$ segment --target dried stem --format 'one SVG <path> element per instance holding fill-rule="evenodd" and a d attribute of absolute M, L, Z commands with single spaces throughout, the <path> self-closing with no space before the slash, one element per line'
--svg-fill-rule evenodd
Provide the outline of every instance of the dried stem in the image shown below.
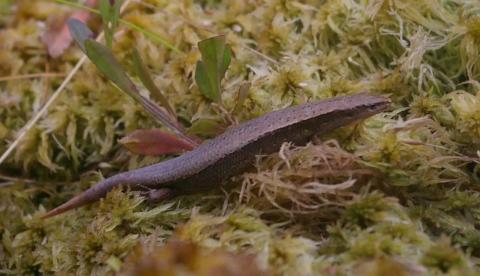
<path fill-rule="evenodd" d="M 79 70 L 87 59 L 87 58 L 84 54 L 81 59 L 77 63 L 73 69 L 71 70 L 62 83 L 52 95 L 46 103 L 36 115 L 21 129 L 19 134 L 17 137 L 2 155 L 0 158 L 0 165 L 4 162 L 13 151 L 17 147 L 19 143 L 28 132 L 28 131 L 32 129 L 35 124 L 39 121 L 42 116 L 46 114 L 49 108 L 56 100 L 61 94 L 63 90 L 73 77 Z M 122 6 L 121 11 L 123 11 L 130 2 L 132 0 L 127 0 Z M 99 41 L 103 36 L 103 32 L 99 34 L 96 40 Z"/>
<path fill-rule="evenodd" d="M 0 77 L 0 82 L 4 81 L 19 80 L 33 78 L 38 78 L 57 77 L 63 77 L 67 74 L 66 73 L 54 72 L 47 72 L 43 73 L 36 73 L 20 75 L 16 75 L 6 76 Z"/>

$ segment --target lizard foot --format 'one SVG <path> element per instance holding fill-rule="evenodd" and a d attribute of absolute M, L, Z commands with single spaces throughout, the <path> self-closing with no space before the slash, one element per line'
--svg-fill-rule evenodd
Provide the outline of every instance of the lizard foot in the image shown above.
<path fill-rule="evenodd" d="M 149 203 L 153 204 L 158 203 L 165 200 L 170 199 L 176 196 L 176 194 L 173 189 L 165 188 L 158 188 L 160 189 L 155 189 L 149 190 L 146 194 L 148 204 Z"/>

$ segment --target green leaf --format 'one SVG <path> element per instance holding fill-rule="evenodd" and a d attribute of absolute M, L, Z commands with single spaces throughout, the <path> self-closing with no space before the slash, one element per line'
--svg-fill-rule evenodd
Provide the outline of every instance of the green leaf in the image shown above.
<path fill-rule="evenodd" d="M 102 18 L 102 22 L 105 35 L 106 44 L 110 49 L 112 46 L 113 38 L 116 27 L 117 29 L 119 19 L 120 9 L 122 1 L 120 0 L 100 0 L 99 7 L 100 13 Z"/>
<path fill-rule="evenodd" d="M 223 78 L 229 66 L 231 61 L 232 51 L 231 47 L 227 44 L 225 44 L 223 59 L 223 63 L 221 64 L 220 71 L 220 75 L 223 80 Z"/>
<path fill-rule="evenodd" d="M 100 0 L 99 6 L 100 14 L 102 18 L 102 20 L 107 21 L 109 21 L 110 15 L 110 5 L 109 0 Z"/>
<path fill-rule="evenodd" d="M 206 67 L 203 61 L 198 61 L 197 64 L 195 73 L 195 77 L 196 83 L 200 90 L 203 94 L 205 96 L 211 100 L 216 102 L 220 102 L 221 98 L 220 95 L 219 90 L 220 89 L 216 88 L 215 83 L 212 83 L 209 78 Z"/>
<path fill-rule="evenodd" d="M 94 36 L 93 32 L 85 25 L 85 23 L 79 20 L 74 18 L 70 18 L 67 22 L 68 27 L 71 35 L 76 42 L 84 53 L 86 53 L 85 43 L 84 45 L 85 40 L 93 38 Z"/>
<path fill-rule="evenodd" d="M 123 0 L 110 0 L 111 2 L 113 1 L 115 2 L 113 6 L 113 14 L 111 18 L 112 27 L 114 28 L 118 27 L 119 22 L 120 12 L 121 6 L 123 2 Z"/>
<path fill-rule="evenodd" d="M 128 76 L 112 53 L 110 49 L 95 41 L 90 39 L 84 41 L 86 50 L 86 54 L 88 57 L 105 76 L 122 90 L 142 105 L 144 109 L 152 115 L 156 119 L 163 124 L 188 143 L 196 146 L 199 142 L 197 138 L 186 135 L 186 130 L 175 120 L 170 116 L 160 107 L 154 102 L 140 95 L 138 89 Z"/>
<path fill-rule="evenodd" d="M 208 98 L 216 102 L 221 102 L 221 82 L 231 61 L 232 50 L 231 50 L 230 46 L 225 43 L 225 36 L 221 35 L 198 42 L 198 46 L 202 56 L 202 60 L 197 63 L 195 80 L 201 92 Z"/>
<path fill-rule="evenodd" d="M 102 23 L 104 31 L 105 41 L 109 48 L 111 48 L 113 38 L 113 34 L 110 32 L 110 28 L 108 26 L 110 19 L 110 5 L 109 0 L 100 0 L 99 7 L 100 12 L 102 19 Z"/>
<path fill-rule="evenodd" d="M 167 99 L 155 84 L 141 58 L 138 50 L 134 48 L 133 53 L 133 62 L 135 71 L 137 75 L 140 79 L 144 85 L 150 92 L 152 96 L 159 100 L 162 106 L 167 109 L 168 112 L 173 116 L 175 116 L 175 112 L 169 103 Z"/>
<path fill-rule="evenodd" d="M 110 49 L 95 41 L 90 39 L 84 41 L 87 56 L 106 77 L 118 86 L 121 90 L 125 92 L 138 101 L 140 101 L 140 95 L 135 85 L 129 78 L 121 66 L 112 53 Z"/>

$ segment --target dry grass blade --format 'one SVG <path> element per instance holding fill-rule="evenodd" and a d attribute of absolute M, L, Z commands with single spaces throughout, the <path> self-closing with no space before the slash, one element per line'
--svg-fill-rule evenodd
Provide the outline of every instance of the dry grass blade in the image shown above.
<path fill-rule="evenodd" d="M 62 83 L 56 90 L 45 104 L 39 111 L 20 131 L 17 137 L 2 155 L 0 158 L 0 165 L 4 162 L 18 145 L 21 140 L 22 140 L 29 130 L 39 121 L 42 116 L 46 114 L 49 108 L 56 100 L 61 94 L 63 90 L 73 77 L 79 70 L 87 59 L 85 54 L 77 63 L 73 69 L 69 73 Z M 121 10 L 124 10 L 126 6 L 131 2 L 128 0 L 124 2 Z M 103 36 L 103 32 L 97 38 L 99 41 Z"/>
<path fill-rule="evenodd" d="M 175 112 L 169 103 L 167 99 L 160 90 L 155 84 L 152 78 L 148 72 L 147 68 L 143 62 L 137 49 L 134 48 L 133 53 L 133 60 L 134 68 L 138 77 L 139 77 L 143 84 L 150 92 L 152 96 L 158 99 L 163 107 L 166 108 L 169 113 L 173 116 L 175 116 Z"/>
<path fill-rule="evenodd" d="M 37 78 L 58 77 L 63 77 L 67 75 L 64 73 L 46 72 L 44 73 L 37 73 L 20 75 L 16 75 L 0 77 L 0 82 L 5 81 L 20 80 L 24 79 Z"/>
<path fill-rule="evenodd" d="M 139 99 L 138 100 L 146 111 L 147 111 L 158 121 L 162 123 L 173 132 L 180 137 L 190 144 L 194 147 L 198 146 L 202 142 L 198 137 L 188 135 L 186 129 L 176 121 L 172 121 L 168 114 L 157 105 L 143 96 L 139 95 Z"/>
<path fill-rule="evenodd" d="M 39 111 L 20 131 L 17 137 L 2 155 L 0 158 L 0 164 L 2 164 L 8 157 L 18 145 L 19 143 L 27 133 L 39 120 L 43 115 L 47 113 L 48 109 L 55 101 L 60 95 L 63 90 L 76 73 L 81 67 L 86 60 L 86 56 L 83 56 L 76 65 L 70 72 L 59 87 L 57 89 L 45 104 Z"/>

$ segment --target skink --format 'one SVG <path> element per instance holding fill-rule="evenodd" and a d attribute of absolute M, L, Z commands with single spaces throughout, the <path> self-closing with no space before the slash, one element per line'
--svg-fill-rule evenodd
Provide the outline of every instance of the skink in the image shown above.
<path fill-rule="evenodd" d="M 299 105 L 272 112 L 252 120 L 245 122 L 202 144 L 195 149 L 176 158 L 138 169 L 118 174 L 106 179 L 44 215 L 45 218 L 54 216 L 64 212 L 96 201 L 103 197 L 114 188 L 119 186 L 133 190 L 147 190 L 152 199 L 159 200 L 170 198 L 176 195 L 192 194 L 210 190 L 229 178 L 242 172 L 252 166 L 257 154 L 269 154 L 278 150 L 283 143 L 289 141 L 299 145 L 307 143 L 313 135 L 325 133 L 360 119 L 364 119 L 387 109 L 390 105 L 390 101 L 385 97 L 362 94 L 339 97 Z"/>

